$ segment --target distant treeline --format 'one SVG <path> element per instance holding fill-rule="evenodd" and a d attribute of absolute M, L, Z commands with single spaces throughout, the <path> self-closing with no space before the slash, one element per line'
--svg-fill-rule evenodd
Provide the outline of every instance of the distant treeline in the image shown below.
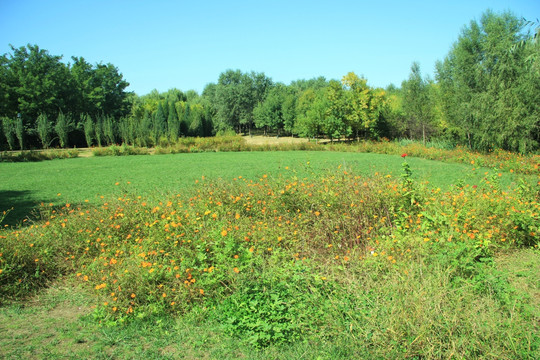
<path fill-rule="evenodd" d="M 464 28 L 443 61 L 437 62 L 435 80 L 423 77 L 418 63 L 413 63 L 409 77 L 398 87 L 391 85 L 385 89 L 369 87 L 367 80 L 351 72 L 343 76 L 341 81 L 320 78 L 294 81 L 288 85 L 274 82 L 263 73 L 228 70 L 222 73 L 216 83 L 208 84 L 202 93 L 172 89 L 161 94 L 157 91 L 141 96 L 125 91 L 129 84 L 113 64 L 90 64 L 82 58 L 72 57 L 72 63 L 64 64 L 61 59 L 34 45 L 19 48 L 11 47 L 12 53 L 0 56 L 0 150 L 33 148 L 100 146 L 121 143 L 142 146 L 153 146 L 173 143 L 185 136 L 205 137 L 227 132 L 249 133 L 255 130 L 274 135 L 291 135 L 314 138 L 349 139 L 407 138 L 426 141 L 435 138 L 481 151 L 497 148 L 525 153 L 538 151 L 540 147 L 540 25 L 522 20 L 509 13 L 496 14 L 488 11 Z"/>

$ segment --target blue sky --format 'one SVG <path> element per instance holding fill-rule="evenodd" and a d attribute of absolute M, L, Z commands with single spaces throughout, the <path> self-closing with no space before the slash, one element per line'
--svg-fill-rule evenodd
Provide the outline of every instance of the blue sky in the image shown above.
<path fill-rule="evenodd" d="M 63 61 L 68 62 L 72 56 L 81 56 L 91 63 L 101 62 L 115 64 L 130 84 L 129 90 L 142 95 L 154 89 L 165 91 L 174 87 L 184 90 L 194 89 L 200 93 L 206 84 L 217 81 L 219 74 L 228 69 L 263 72 L 274 80 L 288 84 L 293 80 L 323 76 L 329 79 L 339 79 L 351 70 L 367 78 L 370 85 L 383 87 L 391 83 L 398 85 L 407 78 L 413 61 L 419 61 L 423 73 L 433 77 L 435 62 L 444 58 L 462 28 L 489 8 L 497 12 L 509 10 L 518 16 L 532 20 L 540 18 L 540 1 L 455 0 L 451 1 L 316 1 L 280 1 L 201 1 L 46 0 L 0 0 L 0 53 L 10 53 L 9 43 L 17 47 L 33 43 L 55 55 L 63 55 Z"/>

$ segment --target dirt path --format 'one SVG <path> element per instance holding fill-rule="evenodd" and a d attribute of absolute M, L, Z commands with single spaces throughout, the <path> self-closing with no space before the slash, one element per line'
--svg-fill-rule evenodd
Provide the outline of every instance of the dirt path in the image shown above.
<path fill-rule="evenodd" d="M 242 136 L 246 141 L 247 144 L 252 145 L 267 145 L 286 144 L 299 143 L 308 142 L 307 138 L 282 137 L 278 138 L 274 136 L 260 136 L 262 135 L 253 136 L 245 135 L 247 136 Z"/>

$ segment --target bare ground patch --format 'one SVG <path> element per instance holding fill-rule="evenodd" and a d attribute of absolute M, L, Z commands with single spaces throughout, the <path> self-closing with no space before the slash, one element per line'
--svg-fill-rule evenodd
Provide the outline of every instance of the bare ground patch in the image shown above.
<path fill-rule="evenodd" d="M 243 137 L 248 145 L 268 145 L 287 144 L 302 143 L 310 141 L 305 138 L 284 137 L 268 136 L 260 136 L 262 135 L 252 136 L 247 135 Z"/>

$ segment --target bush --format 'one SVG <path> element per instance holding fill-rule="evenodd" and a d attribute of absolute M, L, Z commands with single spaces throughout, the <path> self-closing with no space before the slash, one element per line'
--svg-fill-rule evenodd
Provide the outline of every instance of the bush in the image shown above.
<path fill-rule="evenodd" d="M 6 152 L 0 153 L 0 162 L 32 162 L 57 159 L 75 158 L 79 156 L 79 151 L 76 149 L 70 149 L 60 150 L 33 150 L 17 152 Z"/>

